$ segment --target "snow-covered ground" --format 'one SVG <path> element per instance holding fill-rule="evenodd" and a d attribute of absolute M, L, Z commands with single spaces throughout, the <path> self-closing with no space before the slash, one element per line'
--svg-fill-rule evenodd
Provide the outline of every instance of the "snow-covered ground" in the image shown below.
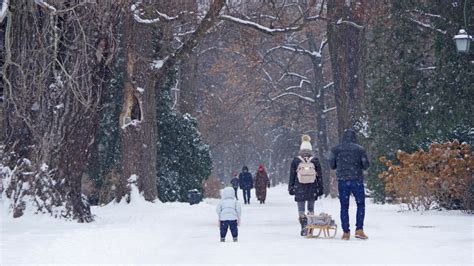
<path fill-rule="evenodd" d="M 96 207 L 92 210 L 97 216 L 96 222 L 88 224 L 60 221 L 42 216 L 28 216 L 15 220 L 1 215 L 0 265 L 52 263 L 67 264 L 77 263 L 98 264 L 104 263 L 117 264 L 169 264 L 173 263 L 194 264 L 222 263 L 227 264 L 319 264 L 326 263 L 349 264 L 459 264 L 474 265 L 474 244 L 473 217 L 459 212 L 435 211 L 421 213 L 399 212 L 400 207 L 391 205 L 377 205 L 367 202 L 365 231 L 371 239 L 365 241 L 352 238 L 349 242 L 340 240 L 340 230 L 336 239 L 307 239 L 300 237 L 295 201 L 287 194 L 284 185 L 269 190 L 266 205 L 257 204 L 254 197 L 251 205 L 243 205 L 242 223 L 239 229 L 239 242 L 232 243 L 228 234 L 228 242 L 220 243 L 215 208 L 217 200 L 209 199 L 198 205 L 191 206 L 184 203 L 153 204 L 140 201 L 130 205 L 114 204 L 103 207 Z M 316 212 L 323 211 L 332 214 L 339 225 L 338 211 L 339 207 L 337 199 L 324 199 L 316 203 Z M 354 201 L 351 201 L 351 224 L 355 215 Z"/>

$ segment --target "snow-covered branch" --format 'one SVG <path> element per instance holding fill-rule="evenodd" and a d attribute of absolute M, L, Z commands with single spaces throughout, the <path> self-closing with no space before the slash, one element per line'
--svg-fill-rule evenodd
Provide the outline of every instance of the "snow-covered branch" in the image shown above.
<path fill-rule="evenodd" d="M 265 68 L 262 68 L 262 70 L 270 82 L 273 83 L 273 80 L 271 76 L 266 70 Z"/>
<path fill-rule="evenodd" d="M 45 1 L 43 0 L 35 0 L 35 3 L 39 5 L 52 11 L 52 12 L 56 12 L 57 10 L 56 8 Z"/>
<path fill-rule="evenodd" d="M 409 20 L 420 26 L 424 28 L 430 29 L 442 34 L 446 35 L 447 33 L 447 31 L 446 30 L 442 30 L 437 28 L 432 25 L 425 23 L 422 22 L 410 17 L 408 17 Z"/>
<path fill-rule="evenodd" d="M 285 92 L 287 93 L 283 93 L 275 97 L 271 98 L 272 101 L 274 101 L 282 97 L 289 96 L 294 96 L 307 101 L 314 103 L 315 101 L 315 100 L 309 97 L 303 96 L 299 94 L 292 92 Z"/>
<path fill-rule="evenodd" d="M 178 16 L 174 16 L 172 17 L 164 13 L 162 13 L 158 11 L 156 11 L 157 14 L 164 19 L 168 21 L 174 20 L 179 18 L 179 14 Z"/>
<path fill-rule="evenodd" d="M 294 89 L 301 89 L 304 83 L 312 84 L 311 83 L 311 82 L 307 80 L 303 79 L 302 79 L 299 84 L 299 85 L 290 86 L 285 89 L 285 91 L 288 91 Z"/>
<path fill-rule="evenodd" d="M 432 66 L 430 67 L 425 67 L 416 69 L 422 71 L 429 70 L 434 70 L 438 68 L 436 66 Z"/>
<path fill-rule="evenodd" d="M 412 9 L 414 10 L 407 10 L 407 12 L 411 13 L 415 13 L 420 14 L 427 17 L 435 18 L 439 18 L 446 19 L 440 15 L 428 13 L 425 12 L 417 9 Z"/>
<path fill-rule="evenodd" d="M 331 108 L 330 108 L 323 110 L 323 112 L 324 114 L 337 109 L 337 107 L 333 107 Z"/>
<path fill-rule="evenodd" d="M 310 51 L 299 47 L 295 47 L 286 45 L 284 45 L 280 47 L 282 48 L 280 49 L 288 50 L 294 52 L 307 54 L 311 56 L 312 54 L 313 56 L 313 52 Z"/>
<path fill-rule="evenodd" d="M 6 17 L 8 9 L 9 4 L 9 0 L 3 0 L 2 7 L 1 5 L 0 12 L 0 23 L 2 23 L 4 18 Z"/>
<path fill-rule="evenodd" d="M 269 54 L 278 49 L 281 49 L 289 51 L 308 55 L 312 57 L 321 57 L 321 52 L 312 51 L 305 49 L 301 47 L 292 46 L 288 45 L 280 45 L 282 46 L 278 46 L 271 48 L 267 51 L 265 56 Z"/>
<path fill-rule="evenodd" d="M 178 19 L 181 15 L 186 14 L 191 14 L 194 12 L 188 12 L 184 11 L 175 16 L 170 16 L 166 14 L 159 11 L 155 11 L 158 16 L 159 17 L 147 19 L 141 17 L 142 13 L 141 9 L 139 9 L 137 5 L 141 4 L 140 0 L 139 2 L 136 3 L 131 5 L 131 10 L 133 13 L 134 18 L 137 22 L 145 24 L 152 24 L 158 22 L 162 19 L 166 21 L 170 21 Z"/>
<path fill-rule="evenodd" d="M 319 55 L 321 56 L 322 53 L 324 48 L 328 43 L 328 40 L 327 39 L 323 39 L 321 42 L 319 50 Z"/>
<path fill-rule="evenodd" d="M 139 23 L 148 24 L 152 24 L 160 21 L 160 19 L 159 17 L 152 19 L 146 19 L 141 17 L 141 10 L 136 6 L 141 3 L 140 2 L 133 4 L 132 4 L 130 8 L 133 13 L 134 20 L 138 22 Z"/>
<path fill-rule="evenodd" d="M 321 20 L 325 21 L 328 19 L 319 15 L 315 15 L 317 16 L 313 16 L 307 17 L 306 16 L 305 21 L 312 21 Z"/>
<path fill-rule="evenodd" d="M 283 73 L 283 74 L 278 81 L 280 82 L 284 77 L 289 76 L 294 76 L 304 80 L 307 80 L 309 83 L 309 79 L 307 77 L 297 73 L 291 72 L 287 72 Z"/>
<path fill-rule="evenodd" d="M 361 30 L 365 27 L 363 26 L 358 24 L 352 21 L 348 21 L 342 19 L 342 18 L 340 19 L 335 23 L 339 25 L 342 24 L 346 24 L 354 27 L 360 30 Z"/>
<path fill-rule="evenodd" d="M 220 18 L 227 21 L 241 25 L 247 26 L 267 34 L 272 35 L 276 33 L 283 33 L 297 31 L 301 30 L 303 26 L 303 24 L 299 25 L 300 26 L 281 28 L 270 28 L 254 22 L 249 20 L 246 20 L 238 18 L 228 15 L 220 15 Z"/>
<path fill-rule="evenodd" d="M 180 37 L 185 36 L 191 34 L 192 34 L 196 31 L 194 30 L 190 30 L 192 31 L 188 31 L 175 34 L 175 36 Z"/>
<path fill-rule="evenodd" d="M 334 85 L 334 82 L 331 82 L 329 83 L 322 88 L 325 89 L 329 88 Z"/>

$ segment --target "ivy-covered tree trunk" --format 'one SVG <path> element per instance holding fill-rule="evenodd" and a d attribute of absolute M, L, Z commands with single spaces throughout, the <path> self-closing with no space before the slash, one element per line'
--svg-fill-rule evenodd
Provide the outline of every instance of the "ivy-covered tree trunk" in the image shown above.
<path fill-rule="evenodd" d="M 345 129 L 353 127 L 358 119 L 363 101 L 363 77 L 361 63 L 363 52 L 363 26 L 362 28 L 363 15 L 362 11 L 363 1 L 349 0 L 328 0 L 327 7 L 328 20 L 327 27 L 327 31 L 334 84 L 338 124 L 338 133 L 340 137 Z"/>
<path fill-rule="evenodd" d="M 38 2 L 24 0 L 11 2 L 5 33 L 5 63 L 2 69 L 3 80 L 6 90 L 6 135 L 5 148 L 9 156 L 9 165 L 12 170 L 6 176 L 7 183 L 6 194 L 10 200 L 13 217 L 21 217 L 30 205 L 33 212 L 48 213 L 53 216 L 76 220 L 80 222 L 89 222 L 93 220 L 89 206 L 81 192 L 81 180 L 94 138 L 97 124 L 97 115 L 105 82 L 109 77 L 108 66 L 112 60 L 114 52 L 113 31 L 117 15 L 120 11 L 119 2 L 85 3 L 81 5 L 74 5 L 67 2 L 58 3 L 54 6 Z M 106 12 L 111 15 L 104 16 Z"/>

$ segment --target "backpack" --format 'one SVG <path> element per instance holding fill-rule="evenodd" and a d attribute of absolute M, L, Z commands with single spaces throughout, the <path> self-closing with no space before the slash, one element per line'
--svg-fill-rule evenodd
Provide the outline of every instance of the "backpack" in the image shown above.
<path fill-rule="evenodd" d="M 317 173 L 314 165 L 311 161 L 314 157 L 304 158 L 300 156 L 298 157 L 301 161 L 298 166 L 297 171 L 297 176 L 299 183 L 305 184 L 314 183 L 316 179 Z"/>

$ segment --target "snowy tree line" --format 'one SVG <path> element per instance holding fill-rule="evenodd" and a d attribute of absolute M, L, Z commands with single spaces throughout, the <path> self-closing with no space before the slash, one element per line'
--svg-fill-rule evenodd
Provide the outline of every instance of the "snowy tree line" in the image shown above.
<path fill-rule="evenodd" d="M 393 160 L 398 148 L 410 152 L 435 140 L 458 139 L 472 142 L 473 72 L 468 58 L 455 54 L 452 37 L 462 25 L 463 1 L 328 0 L 270 1 L 153 1 L 149 0 L 89 1 L 3 1 L 0 16 L 3 109 L 5 128 L 4 133 L 3 175 L 6 194 L 11 200 L 14 217 L 21 216 L 26 208 L 84 222 L 94 220 L 88 205 L 129 199 L 131 175 L 137 176 L 136 184 L 146 200 L 184 200 L 186 189 L 202 189 L 202 182 L 211 175 L 225 182 L 245 164 L 254 170 L 259 163 L 265 164 L 273 183 L 287 182 L 289 163 L 297 148 L 301 132 L 313 136 L 318 157 L 325 158 L 329 148 L 336 144 L 344 128 L 356 127 L 376 166 L 371 168 L 368 184 L 375 198 L 385 200 L 384 182 L 376 176 L 386 167 L 377 158 L 384 155 Z M 336 183 L 323 158 L 325 195 L 337 195 Z M 468 32 L 474 32 L 473 23 L 468 21 Z"/>

